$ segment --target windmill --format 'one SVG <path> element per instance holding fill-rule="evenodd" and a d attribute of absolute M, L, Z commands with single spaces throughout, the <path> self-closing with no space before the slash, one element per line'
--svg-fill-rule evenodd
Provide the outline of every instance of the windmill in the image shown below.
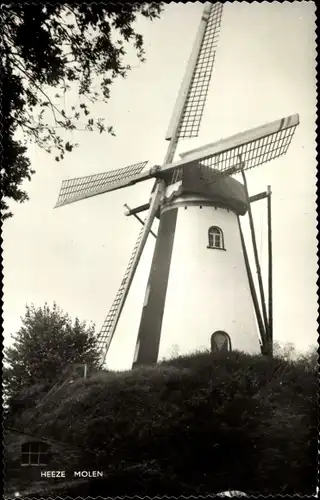
<path fill-rule="evenodd" d="M 153 178 L 154 184 L 148 203 L 127 211 L 126 215 L 133 215 L 143 224 L 119 289 L 98 336 L 98 342 L 104 363 L 143 250 L 155 218 L 159 218 L 159 226 L 154 252 L 144 300 L 133 365 L 156 363 L 159 355 L 160 342 L 178 344 L 184 353 L 203 345 L 221 350 L 234 348 L 248 352 L 270 354 L 272 350 L 272 319 L 271 224 L 269 224 L 269 300 L 267 312 L 251 209 L 251 203 L 267 198 L 269 219 L 271 223 L 271 190 L 249 197 L 245 172 L 285 154 L 299 122 L 299 115 L 293 115 L 206 145 L 179 155 L 181 159 L 174 161 L 178 139 L 197 137 L 213 68 L 221 22 L 223 3 L 206 3 L 192 52 L 180 90 L 166 137 L 169 144 L 162 164 L 146 168 L 148 162 L 141 162 L 116 170 L 63 181 L 56 206 L 61 206 L 129 186 Z M 247 213 L 249 218 L 261 306 L 255 286 L 239 218 Z M 137 213 L 148 210 L 146 219 L 142 222 Z M 242 173 L 243 184 L 230 176 Z"/>

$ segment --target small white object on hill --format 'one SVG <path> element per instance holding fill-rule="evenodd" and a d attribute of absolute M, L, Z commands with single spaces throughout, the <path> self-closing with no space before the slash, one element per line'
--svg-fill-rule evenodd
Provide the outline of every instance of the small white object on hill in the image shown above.
<path fill-rule="evenodd" d="M 248 495 L 246 493 L 239 491 L 235 490 L 232 490 L 223 492 L 217 494 L 217 496 L 224 497 L 234 497 L 243 496 L 247 497 Z"/>

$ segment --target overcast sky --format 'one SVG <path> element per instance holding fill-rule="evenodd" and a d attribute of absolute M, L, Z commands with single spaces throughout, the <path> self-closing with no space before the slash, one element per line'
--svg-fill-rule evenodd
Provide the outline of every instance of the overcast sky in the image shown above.
<path fill-rule="evenodd" d="M 145 160 L 161 164 L 168 146 L 164 138 L 203 8 L 199 2 L 185 4 L 172 2 L 166 6 L 160 20 L 152 23 L 141 19 L 137 27 L 144 36 L 148 62 L 141 64 L 129 56 L 134 67 L 125 80 L 119 80 L 114 84 L 109 104 L 96 106 L 97 115 L 106 117 L 106 124 L 112 124 L 116 132 L 115 138 L 105 134 L 77 132 L 74 139 L 81 145 L 61 163 L 55 162 L 53 157 L 35 147 L 30 148 L 31 165 L 37 172 L 26 186 L 31 201 L 13 207 L 14 217 L 4 223 L 4 322 L 5 346 L 10 342 L 10 335 L 18 330 L 27 304 L 57 303 L 64 311 L 83 320 L 94 321 L 99 331 L 119 286 L 140 227 L 137 219 L 125 217 L 123 205 L 127 202 L 131 207 L 148 202 L 152 181 L 53 210 L 63 179 L 111 170 Z M 280 343 L 293 342 L 302 351 L 317 341 L 315 174 L 316 170 L 315 151 L 315 4 L 311 2 L 229 3 L 224 4 L 220 39 L 206 107 L 198 139 L 180 141 L 178 153 L 295 113 L 300 113 L 300 122 L 287 155 L 248 172 L 247 177 L 250 195 L 263 191 L 269 183 L 272 188 L 274 275 L 274 337 Z M 131 364 L 154 243 L 150 236 L 108 356 L 108 366 L 117 369 L 129 368 Z M 261 201 L 253 205 L 259 251 L 266 285 L 267 244 L 266 203 Z"/>

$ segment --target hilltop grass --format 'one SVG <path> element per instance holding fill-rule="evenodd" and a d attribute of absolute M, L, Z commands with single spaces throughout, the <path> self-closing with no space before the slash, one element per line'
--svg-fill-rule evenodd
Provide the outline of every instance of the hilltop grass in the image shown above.
<path fill-rule="evenodd" d="M 152 367 L 143 367 L 125 372 L 101 372 L 86 380 L 80 380 L 62 389 L 36 412 L 30 409 L 18 418 L 25 430 L 68 442 L 88 450 L 74 463 L 67 462 L 70 469 L 104 470 L 104 478 L 66 484 L 44 492 L 32 493 L 33 497 L 57 496 L 66 497 L 145 495 L 203 495 L 231 489 L 254 494 L 313 494 L 316 488 L 317 408 L 317 380 L 315 367 L 301 361 L 290 362 L 279 358 L 269 360 L 261 356 L 252 356 L 237 352 L 226 354 L 199 353 L 169 360 Z"/>

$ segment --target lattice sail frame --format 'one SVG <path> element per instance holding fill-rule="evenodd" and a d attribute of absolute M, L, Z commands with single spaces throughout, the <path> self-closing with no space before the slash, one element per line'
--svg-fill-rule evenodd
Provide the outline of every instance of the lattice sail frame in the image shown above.
<path fill-rule="evenodd" d="M 190 86 L 177 133 L 177 138 L 187 138 L 198 137 L 200 126 L 213 69 L 218 41 L 219 39 L 223 7 L 223 3 L 215 3 L 211 8 L 208 21 L 206 27 L 199 54 L 194 70 Z"/>
<path fill-rule="evenodd" d="M 149 162 L 145 161 L 119 169 L 92 175 L 64 180 L 62 183 L 58 199 L 55 208 L 103 193 L 107 188 L 110 192 L 112 185 L 116 186 L 122 181 L 128 181 L 140 173 L 147 164 Z"/>
<path fill-rule="evenodd" d="M 189 163 L 196 161 L 201 162 L 201 173 L 202 179 L 208 182 L 214 182 L 217 178 L 217 174 L 230 175 L 240 172 L 241 169 L 246 170 L 256 167 L 286 154 L 291 142 L 292 138 L 299 123 L 299 115 L 297 114 L 288 117 L 236 135 L 209 145 L 181 154 L 182 161 Z M 175 176 L 175 182 L 181 179 L 182 171 L 183 166 L 179 168 L 179 176 Z"/>
<path fill-rule="evenodd" d="M 161 166 L 154 166 L 145 172 L 141 172 L 148 162 L 143 162 L 109 172 L 68 180 L 63 182 L 56 207 L 64 205 L 106 192 L 125 187 L 151 178 L 164 177 L 167 184 L 172 184 L 181 180 L 184 165 L 194 162 L 201 163 L 202 178 L 208 182 L 214 182 L 217 178 L 217 173 L 227 175 L 235 174 L 242 169 L 247 170 L 258 166 L 285 154 L 290 144 L 296 128 L 299 123 L 299 115 L 296 114 L 235 135 L 230 137 L 181 154 L 182 160 Z"/>
<path fill-rule="evenodd" d="M 122 297 L 123 291 L 127 284 L 128 279 L 132 264 L 138 249 L 143 234 L 144 226 L 142 226 L 134 247 L 128 264 L 124 275 L 111 307 L 105 319 L 100 331 L 97 336 L 97 346 L 102 355 L 103 359 L 103 363 L 111 343 L 114 331 L 114 323 L 119 305 Z"/>

